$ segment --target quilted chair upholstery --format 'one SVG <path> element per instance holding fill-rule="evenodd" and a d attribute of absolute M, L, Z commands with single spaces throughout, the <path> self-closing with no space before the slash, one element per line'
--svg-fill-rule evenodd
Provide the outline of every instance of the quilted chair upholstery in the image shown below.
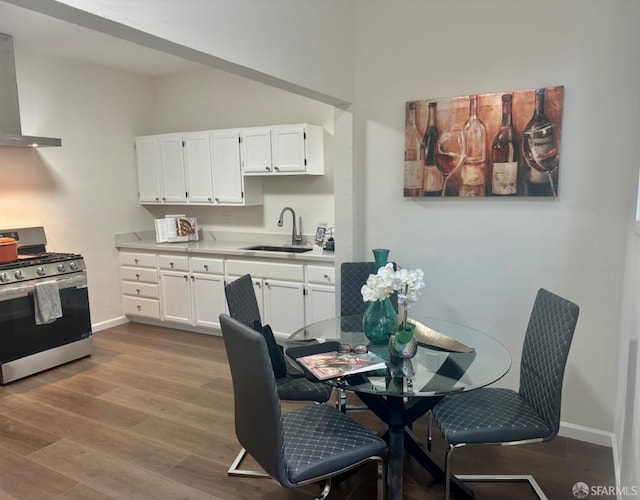
<path fill-rule="evenodd" d="M 328 401 L 331 396 L 332 389 L 329 385 L 308 380 L 301 371 L 294 368 L 287 362 L 287 373 L 275 379 L 280 400 L 301 401 L 311 401 L 321 403 Z M 251 276 L 246 274 L 226 285 L 225 290 L 229 312 L 231 317 L 249 327 L 262 323 Z M 241 449 L 228 471 L 228 475 L 251 477 L 265 477 L 262 472 L 240 469 L 239 466 L 246 454 L 246 450 Z M 268 366 L 272 364 L 270 357 Z"/>
<path fill-rule="evenodd" d="M 501 388 L 484 388 L 465 393 L 445 397 L 433 408 L 433 415 L 449 446 L 445 457 L 446 496 L 448 500 L 450 491 L 450 461 L 453 450 L 468 444 L 522 444 L 549 440 L 555 437 L 559 428 L 563 379 L 567 359 L 579 313 L 579 306 L 544 289 L 540 289 L 537 294 L 529 320 L 522 349 L 519 391 Z M 531 475 L 525 476 L 458 476 L 459 480 L 478 481 L 516 480 L 528 481 L 540 498 L 547 498 Z"/>
<path fill-rule="evenodd" d="M 385 477 L 383 454 L 386 447 L 385 442 L 361 425 L 332 407 L 325 405 L 313 405 L 282 413 L 275 377 L 269 365 L 269 354 L 264 337 L 253 329 L 223 314 L 219 317 L 233 383 L 236 435 L 241 444 L 270 476 L 286 489 L 311 483 L 324 482 L 324 487 L 319 499 L 327 498 L 331 485 L 331 477 L 371 461 L 377 462 L 378 482 L 378 500 L 384 498 Z M 255 425 L 257 417 L 261 425 Z"/>
<path fill-rule="evenodd" d="M 358 315 L 363 315 L 368 305 L 365 301 L 364 303 L 361 293 L 361 288 L 366 282 L 370 274 L 375 274 L 377 270 L 374 262 L 346 262 L 341 264 L 341 295 L 340 299 L 341 305 L 341 316 Z M 394 308 L 397 312 L 397 294 L 393 294 L 390 298 Z"/>

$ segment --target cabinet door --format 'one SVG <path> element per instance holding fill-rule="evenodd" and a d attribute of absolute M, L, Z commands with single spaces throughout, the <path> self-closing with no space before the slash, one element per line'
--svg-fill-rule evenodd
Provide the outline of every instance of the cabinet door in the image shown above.
<path fill-rule="evenodd" d="M 305 318 L 306 324 L 314 323 L 326 319 L 335 317 L 335 287 L 326 285 L 308 285 L 305 303 Z"/>
<path fill-rule="evenodd" d="M 251 128 L 242 130 L 242 169 L 245 174 L 258 173 L 262 175 L 272 171 L 271 146 L 271 128 Z"/>
<path fill-rule="evenodd" d="M 272 130 L 272 159 L 273 169 L 275 173 L 301 172 L 305 172 L 306 166 L 305 128 L 294 126 L 292 127 L 274 127 Z"/>
<path fill-rule="evenodd" d="M 160 171 L 156 136 L 137 137 L 135 141 L 136 147 L 137 170 L 139 201 L 142 203 L 161 203 L 161 196 Z"/>
<path fill-rule="evenodd" d="M 158 136 L 159 153 L 161 169 L 162 198 L 164 203 L 186 203 L 187 199 L 183 155 L 183 145 L 182 134 L 166 134 Z"/>
<path fill-rule="evenodd" d="M 195 132 L 184 134 L 184 161 L 185 165 L 187 190 L 189 203 L 213 204 L 214 200 L 213 187 L 213 176 L 211 156 L 211 151 L 208 132 Z"/>
<path fill-rule="evenodd" d="M 209 328 L 219 327 L 219 315 L 226 312 L 226 299 L 224 291 L 224 280 L 222 276 L 201 274 L 191 274 L 193 306 L 193 315 L 194 325 Z"/>
<path fill-rule="evenodd" d="M 240 157 L 240 133 L 236 130 L 232 131 L 214 131 L 211 135 L 211 141 L 213 165 L 213 174 L 214 196 L 216 203 L 223 204 L 243 204 L 243 184 Z"/>
<path fill-rule="evenodd" d="M 302 283 L 279 281 L 268 279 L 264 279 L 264 310 L 263 323 L 268 323 L 272 328 L 275 333 L 288 336 L 296 330 L 303 327 L 305 323 L 304 306 L 304 288 Z"/>
<path fill-rule="evenodd" d="M 191 310 L 190 281 L 187 273 L 166 271 L 161 271 L 160 276 L 161 284 L 160 288 L 161 294 L 161 308 L 162 312 L 161 319 L 164 321 L 191 324 Z"/>

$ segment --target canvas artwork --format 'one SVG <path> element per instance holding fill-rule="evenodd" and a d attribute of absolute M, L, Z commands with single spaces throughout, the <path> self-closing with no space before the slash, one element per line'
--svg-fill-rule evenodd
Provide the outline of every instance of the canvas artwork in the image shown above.
<path fill-rule="evenodd" d="M 404 197 L 432 197 L 558 197 L 558 189 L 561 128 L 564 86 L 542 88 L 413 101 L 406 102 L 404 169 Z"/>

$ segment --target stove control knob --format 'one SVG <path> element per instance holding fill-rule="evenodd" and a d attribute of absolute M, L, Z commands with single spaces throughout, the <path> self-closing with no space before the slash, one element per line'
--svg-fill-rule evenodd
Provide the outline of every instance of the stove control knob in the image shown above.
<path fill-rule="evenodd" d="M 76 271 L 78 267 L 76 262 L 74 261 L 73 261 L 69 263 L 71 270 Z"/>
<path fill-rule="evenodd" d="M 6 282 L 9 281 L 10 277 L 9 276 L 6 272 L 2 272 L 1 274 L 0 272 L 0 281 Z"/>
<path fill-rule="evenodd" d="M 38 267 L 36 271 L 39 276 L 44 276 L 46 273 L 45 269 L 42 267 Z"/>
<path fill-rule="evenodd" d="M 61 263 L 57 265 L 57 270 L 60 272 L 64 272 L 65 270 L 65 265 L 62 263 Z"/>
<path fill-rule="evenodd" d="M 22 271 L 20 270 L 16 270 L 18 271 L 15 271 L 14 275 L 16 279 L 23 279 L 24 277 L 24 275 Z"/>

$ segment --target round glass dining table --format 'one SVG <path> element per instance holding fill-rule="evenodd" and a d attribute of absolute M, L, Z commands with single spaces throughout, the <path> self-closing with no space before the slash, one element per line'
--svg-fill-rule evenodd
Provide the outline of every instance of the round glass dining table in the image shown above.
<path fill-rule="evenodd" d="M 286 342 L 287 353 L 310 354 L 322 350 L 324 345 L 347 344 L 353 346 L 359 344 L 368 344 L 369 351 L 375 353 L 385 361 L 388 368 L 322 381 L 338 388 L 355 392 L 368 408 L 386 423 L 388 427 L 385 437 L 388 441 L 389 451 L 387 470 L 387 499 L 400 500 L 402 495 L 403 460 L 405 448 L 435 479 L 444 481 L 443 469 L 424 445 L 417 440 L 410 427 L 411 423 L 431 409 L 443 396 L 472 390 L 494 383 L 507 373 L 511 365 L 511 355 L 500 342 L 483 332 L 452 322 L 429 317 L 413 316 L 415 320 L 437 332 L 468 347 L 467 352 L 453 352 L 429 343 L 428 339 L 421 339 L 415 356 L 409 359 L 391 357 L 388 345 L 371 345 L 362 329 L 362 316 L 342 316 L 321 321 L 305 326 L 289 336 Z M 454 492 L 462 497 L 473 498 L 472 491 L 454 478 L 452 485 Z"/>

